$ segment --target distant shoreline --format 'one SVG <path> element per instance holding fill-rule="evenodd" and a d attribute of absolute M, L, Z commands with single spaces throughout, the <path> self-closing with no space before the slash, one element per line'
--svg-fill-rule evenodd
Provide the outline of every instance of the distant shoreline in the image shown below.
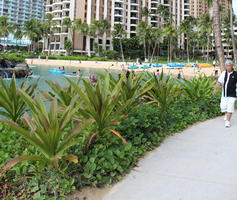
<path fill-rule="evenodd" d="M 26 63 L 30 65 L 37 65 L 48 66 L 63 67 L 61 66 L 70 67 L 84 68 L 103 69 L 107 69 L 111 70 L 122 71 L 122 65 L 124 65 L 124 69 L 127 69 L 127 66 L 135 64 L 136 63 L 128 62 L 121 62 L 101 61 L 79 61 L 71 60 L 73 61 L 67 60 L 55 60 L 35 59 L 26 59 Z M 179 70 L 175 69 L 170 70 L 166 65 L 162 65 L 165 67 L 161 68 L 156 68 L 154 67 L 150 69 L 145 70 L 151 72 L 157 72 L 158 69 L 161 73 L 162 69 L 166 75 L 169 73 L 175 76 L 177 76 L 179 72 Z M 180 71 L 182 71 L 182 75 L 186 78 L 190 78 L 196 76 L 197 76 L 196 71 L 194 73 L 194 69 L 189 67 L 189 68 L 185 67 Z M 202 73 L 208 76 L 210 76 L 214 74 L 213 67 L 209 68 L 205 68 L 201 69 Z M 144 71 L 144 69 L 134 69 L 134 71 Z M 143 65 L 138 65 L 139 67 Z M 220 69 L 219 71 L 219 76 L 220 74 Z"/>

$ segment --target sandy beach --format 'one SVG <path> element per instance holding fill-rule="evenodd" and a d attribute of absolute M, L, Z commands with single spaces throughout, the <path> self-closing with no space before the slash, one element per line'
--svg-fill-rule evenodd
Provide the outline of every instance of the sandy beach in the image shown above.
<path fill-rule="evenodd" d="M 90 68 L 101 69 L 106 69 L 113 70 L 122 71 L 123 68 L 127 70 L 127 66 L 137 64 L 135 63 L 130 63 L 132 62 L 127 63 L 123 62 L 117 62 L 97 61 L 81 61 L 59 60 L 55 60 L 35 59 L 26 59 L 26 63 L 32 65 L 52 66 L 59 67 L 65 66 L 66 67 Z M 169 73 L 175 75 L 173 76 L 177 76 L 180 71 L 183 77 L 188 78 L 193 77 L 198 75 L 197 70 L 197 69 L 192 68 L 188 67 L 184 67 L 181 69 L 177 68 L 175 69 L 171 69 L 167 66 L 165 65 L 164 64 L 162 68 L 157 68 L 153 67 L 150 69 L 145 69 L 147 71 L 151 72 L 155 72 L 159 69 L 160 73 L 161 72 L 163 68 L 164 73 L 168 74 Z M 208 76 L 210 76 L 214 75 L 214 69 L 215 68 L 212 67 L 208 68 L 201 68 L 200 72 Z M 138 69 L 134 69 L 134 71 L 144 71 L 144 69 Z M 220 70 L 218 70 L 218 75 L 220 75 Z M 140 67 L 143 65 L 136 65 Z"/>

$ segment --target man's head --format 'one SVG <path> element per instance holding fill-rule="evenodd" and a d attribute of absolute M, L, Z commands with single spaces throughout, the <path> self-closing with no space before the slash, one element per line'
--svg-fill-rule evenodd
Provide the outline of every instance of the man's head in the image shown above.
<path fill-rule="evenodd" d="M 227 72 L 232 72 L 233 70 L 233 64 L 231 60 L 226 60 L 225 65 Z"/>

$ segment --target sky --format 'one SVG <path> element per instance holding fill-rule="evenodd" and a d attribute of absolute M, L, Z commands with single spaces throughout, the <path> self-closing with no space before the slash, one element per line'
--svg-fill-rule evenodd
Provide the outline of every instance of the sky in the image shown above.
<path fill-rule="evenodd" d="M 237 15 L 237 0 L 233 0 L 233 8 L 236 15 Z"/>

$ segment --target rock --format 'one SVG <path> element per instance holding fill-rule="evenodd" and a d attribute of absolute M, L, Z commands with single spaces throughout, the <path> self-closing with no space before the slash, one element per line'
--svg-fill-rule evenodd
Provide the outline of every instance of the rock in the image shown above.
<path fill-rule="evenodd" d="M 23 63 L 18 63 L 12 62 L 8 60 L 4 59 L 0 59 L 0 77 L 5 78 L 11 78 L 13 75 L 14 73 L 16 78 L 23 78 L 29 76 L 33 74 L 32 69 L 27 65 L 29 64 Z"/>

